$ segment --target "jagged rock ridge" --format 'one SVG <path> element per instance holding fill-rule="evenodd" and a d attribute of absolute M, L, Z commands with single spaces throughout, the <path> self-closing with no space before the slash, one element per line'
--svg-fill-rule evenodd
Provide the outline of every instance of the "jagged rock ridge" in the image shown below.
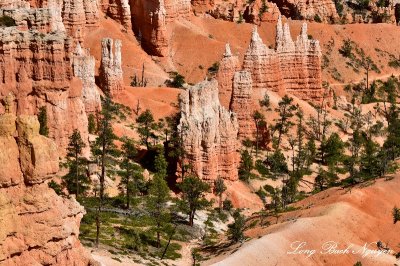
<path fill-rule="evenodd" d="M 205 81 L 189 88 L 181 94 L 181 103 L 180 107 L 181 113 L 181 118 L 179 128 L 183 135 L 184 144 L 184 148 L 187 153 L 186 159 L 193 167 L 194 173 L 202 179 L 211 182 L 218 177 L 229 180 L 238 180 L 238 174 L 237 169 L 239 162 L 239 157 L 237 151 L 239 144 L 237 140 L 238 126 L 236 115 L 221 106 L 218 97 L 218 84 L 216 80 Z"/>

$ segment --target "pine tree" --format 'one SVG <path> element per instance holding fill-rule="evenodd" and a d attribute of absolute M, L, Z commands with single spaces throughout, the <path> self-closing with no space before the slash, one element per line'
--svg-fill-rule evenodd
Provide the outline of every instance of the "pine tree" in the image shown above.
<path fill-rule="evenodd" d="M 149 190 L 149 194 L 146 200 L 146 207 L 152 219 L 155 224 L 155 229 L 157 236 L 157 248 L 161 247 L 161 234 L 163 226 L 167 224 L 170 220 L 170 215 L 168 211 L 167 204 L 169 200 L 169 189 L 167 183 L 164 178 L 156 174 L 153 179 Z"/>
<path fill-rule="evenodd" d="M 227 231 L 229 239 L 236 243 L 239 242 L 243 241 L 245 238 L 243 231 L 244 231 L 245 227 L 245 217 L 241 214 L 239 210 L 237 209 L 233 214 L 234 221 L 233 223 L 228 225 L 228 231 Z"/>
<path fill-rule="evenodd" d="M 151 149 L 150 148 L 150 139 L 155 137 L 155 135 L 154 131 L 156 128 L 157 124 L 155 123 L 153 115 L 150 110 L 146 109 L 142 114 L 140 114 L 136 121 L 138 123 L 138 127 L 137 129 L 141 139 L 142 144 L 146 145 L 147 150 Z"/>
<path fill-rule="evenodd" d="M 259 112 L 260 111 L 255 111 L 253 114 L 253 119 L 255 123 L 256 127 L 256 141 L 255 139 L 256 147 L 256 157 L 258 157 L 259 148 L 260 136 L 260 129 L 263 127 L 265 127 L 266 123 L 264 119 L 265 119 L 264 115 Z"/>
<path fill-rule="evenodd" d="M 105 180 L 106 176 L 113 175 L 115 171 L 116 161 L 119 156 L 119 151 L 114 142 L 118 139 L 113 131 L 112 122 L 119 117 L 124 117 L 121 113 L 120 106 L 112 102 L 109 96 L 102 99 L 102 110 L 100 114 L 98 126 L 98 136 L 92 146 L 92 154 L 98 162 L 100 167 L 99 180 L 99 200 L 96 215 L 96 246 L 98 246 L 101 226 L 101 214 L 104 201 Z"/>
<path fill-rule="evenodd" d="M 286 134 L 293 125 L 293 124 L 294 123 L 289 120 L 294 116 L 294 111 L 297 109 L 296 106 L 292 105 L 293 99 L 285 95 L 282 99 L 278 104 L 278 108 L 274 110 L 279 114 L 279 118 L 275 120 L 275 130 L 277 130 L 278 134 L 277 142 L 276 143 L 276 147 L 279 148 L 281 141 L 283 135 Z"/>
<path fill-rule="evenodd" d="M 68 174 L 63 177 L 63 184 L 71 194 L 73 192 L 78 200 L 79 195 L 84 192 L 87 188 L 87 184 L 89 183 L 89 179 L 85 172 L 86 158 L 82 158 L 83 149 L 87 146 L 82 139 L 79 130 L 75 129 L 69 139 L 69 143 L 67 149 L 67 165 L 69 169 Z"/>
<path fill-rule="evenodd" d="M 245 182 L 249 182 L 249 181 L 253 176 L 252 171 L 254 168 L 254 164 L 253 159 L 249 152 L 247 150 L 243 150 L 241 153 L 241 159 L 238 171 L 239 179 Z"/>
<path fill-rule="evenodd" d="M 44 136 L 48 136 L 49 132 L 48 123 L 47 113 L 47 109 L 46 106 L 41 106 L 43 107 L 40 107 L 38 115 L 38 119 L 40 124 L 39 134 Z"/>
<path fill-rule="evenodd" d="M 155 224 L 155 230 L 157 234 L 157 248 L 161 247 L 161 240 L 160 238 L 163 227 L 169 223 L 170 219 L 170 215 L 167 206 L 167 204 L 170 198 L 169 194 L 170 190 L 165 179 L 167 174 L 167 163 L 163 154 L 165 150 L 161 149 L 157 155 L 155 159 L 155 169 L 156 171 L 149 190 L 149 194 L 147 198 L 146 203 L 147 209 L 151 217 Z"/>
<path fill-rule="evenodd" d="M 88 117 L 88 132 L 91 134 L 95 134 L 96 132 L 96 120 L 94 114 L 89 114 Z"/>
<path fill-rule="evenodd" d="M 136 194 L 138 190 L 139 184 L 143 182 L 143 171 L 142 167 L 135 162 L 135 158 L 137 154 L 137 150 L 134 141 L 130 139 L 126 138 L 123 141 L 121 156 L 122 154 L 122 160 L 120 164 L 120 169 L 119 173 L 121 177 L 121 179 L 119 187 L 123 192 L 125 196 L 126 200 L 126 208 L 128 209 L 130 208 L 131 196 Z"/>
<path fill-rule="evenodd" d="M 395 225 L 399 220 L 400 222 L 400 209 L 396 207 L 394 207 L 392 213 L 393 217 L 393 221 Z"/>
<path fill-rule="evenodd" d="M 182 191 L 183 195 L 178 204 L 181 210 L 187 214 L 189 218 L 189 225 L 193 226 L 194 222 L 194 218 L 197 210 L 201 210 L 209 206 L 210 202 L 205 198 L 205 194 L 210 191 L 210 185 L 202 181 L 199 177 L 192 175 L 188 175 L 182 182 L 179 186 Z"/>
<path fill-rule="evenodd" d="M 223 211 L 222 210 L 222 196 L 224 192 L 225 192 L 227 188 L 225 184 L 224 185 L 224 180 L 220 177 L 218 177 L 214 182 L 214 194 L 219 197 L 219 212 Z"/>

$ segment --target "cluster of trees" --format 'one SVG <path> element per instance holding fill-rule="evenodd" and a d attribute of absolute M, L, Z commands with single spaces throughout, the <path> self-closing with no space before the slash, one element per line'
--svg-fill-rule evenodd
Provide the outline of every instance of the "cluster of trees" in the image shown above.
<path fill-rule="evenodd" d="M 105 206 L 108 196 L 105 191 L 107 178 L 120 177 L 119 185 L 121 202 L 121 208 L 132 209 L 134 205 L 150 218 L 152 231 L 155 237 L 156 248 L 161 248 L 163 239 L 167 239 L 167 244 L 161 256 L 163 258 L 175 232 L 177 224 L 180 220 L 179 213 L 187 214 L 189 226 L 193 226 L 196 213 L 212 205 L 204 196 L 211 191 L 211 186 L 189 171 L 191 167 L 184 164 L 184 154 L 182 146 L 182 132 L 178 132 L 177 125 L 180 117 L 170 117 L 156 122 L 151 111 L 146 110 L 139 115 L 134 126 L 139 134 L 139 142 L 127 137 L 117 137 L 113 130 L 112 124 L 116 121 L 126 119 L 126 108 L 113 102 L 107 95 L 102 99 L 102 109 L 100 113 L 93 115 L 89 124 L 92 133 L 97 135 L 96 140 L 87 147 L 79 131 L 75 130 L 70 137 L 65 164 L 69 171 L 63 178 L 62 187 L 58 187 L 53 181 L 51 185 L 59 194 L 66 190 L 80 200 L 94 194 L 97 202 L 95 211 L 96 233 L 95 245 L 99 244 L 102 227 L 102 212 L 106 211 Z M 175 164 L 182 164 L 182 182 L 177 185 L 181 196 L 177 200 L 170 197 L 171 191 L 168 185 L 172 173 L 176 172 Z M 227 188 L 221 178 L 215 181 L 214 193 L 219 197 L 220 208 L 222 208 L 222 195 Z M 89 164 L 97 165 L 98 182 L 94 184 L 89 177 Z M 153 176 L 150 180 L 144 180 L 144 167 L 152 172 Z M 89 159 L 83 155 L 86 148 L 90 148 L 91 158 Z M 116 145 L 119 141 L 120 145 Z"/>
<path fill-rule="evenodd" d="M 397 78 L 392 76 L 386 81 L 376 81 L 360 90 L 360 86 L 354 86 L 348 90 L 352 98 L 351 102 L 345 109 L 345 115 L 343 119 L 336 121 L 329 118 L 327 106 L 324 102 L 317 108 L 317 115 L 306 119 L 300 107 L 293 104 L 293 99 L 287 96 L 282 99 L 274 110 L 278 117 L 268 127 L 272 141 L 272 150 L 267 149 L 260 158 L 259 143 L 260 137 L 257 129 L 254 141 L 248 140 L 244 141 L 246 149 L 242 151 L 239 172 L 240 178 L 248 183 L 251 178 L 264 177 L 275 178 L 281 176 L 284 184 L 281 188 L 263 187 L 257 192 L 263 200 L 268 196 L 272 199 L 271 209 L 277 210 L 286 208 L 288 204 L 293 202 L 301 196 L 297 189 L 300 183 L 317 191 L 340 185 L 349 187 L 362 182 L 386 175 L 396 169 L 395 159 L 400 155 L 400 127 L 399 109 L 397 102 L 400 90 L 400 82 Z M 266 123 L 262 114 L 256 110 L 254 117 L 256 126 Z M 267 94 L 260 104 L 267 112 L 271 111 Z M 363 103 L 368 103 L 374 105 L 373 110 L 363 111 Z M 316 173 L 315 182 L 306 181 L 304 177 Z M 383 116 L 386 121 L 380 121 L 379 116 Z M 335 125 L 340 131 L 331 130 Z M 284 136 L 287 142 L 283 145 Z"/>

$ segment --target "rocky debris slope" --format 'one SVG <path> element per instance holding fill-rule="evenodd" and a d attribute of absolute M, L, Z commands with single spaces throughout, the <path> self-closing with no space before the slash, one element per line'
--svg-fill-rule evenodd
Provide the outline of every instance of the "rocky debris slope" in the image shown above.
<path fill-rule="evenodd" d="M 181 118 L 179 128 L 183 135 L 184 148 L 187 153 L 186 158 L 189 163 L 193 166 L 193 171 L 202 179 L 211 182 L 219 176 L 224 179 L 233 181 L 238 179 L 238 174 L 237 169 L 239 162 L 239 157 L 237 151 L 239 144 L 237 140 L 238 128 L 238 122 L 235 114 L 226 110 L 225 108 L 221 106 L 218 97 L 218 84 L 216 80 L 205 81 L 189 88 L 181 94 L 181 103 L 180 107 L 181 113 Z"/>
<path fill-rule="evenodd" d="M 108 38 L 102 39 L 102 53 L 100 71 L 100 78 L 101 86 L 104 92 L 108 92 L 112 95 L 115 95 L 119 93 L 123 90 L 124 86 L 121 53 L 121 48 L 122 44 L 120 40 L 113 40 Z"/>
<path fill-rule="evenodd" d="M 57 148 L 53 141 L 39 134 L 39 123 L 36 117 L 30 116 L 16 116 L 11 113 L 7 113 L 0 116 L 0 141 L 1 145 L 0 160 L 2 167 L 0 174 L 0 265 L 95 265 L 86 254 L 78 239 L 80 222 L 85 210 L 75 200 L 60 197 L 47 185 L 46 181 L 59 171 Z"/>
<path fill-rule="evenodd" d="M 0 113 L 4 112 L 6 105 L 4 97 L 11 93 L 15 96 L 15 101 L 9 104 L 15 106 L 13 114 L 24 115 L 33 115 L 38 114 L 40 108 L 45 106 L 47 113 L 47 125 L 49 129 L 49 136 L 56 141 L 57 145 L 62 149 L 66 148 L 69 137 L 76 128 L 80 128 L 83 139 L 87 139 L 88 134 L 87 127 L 88 123 L 82 96 L 82 83 L 78 78 L 74 78 L 71 65 L 72 55 L 72 40 L 61 32 L 45 34 L 34 31 L 19 31 L 14 27 L 0 28 L 0 37 L 2 41 L 0 45 L 0 100 L 2 97 L 4 102 L 0 103 Z"/>

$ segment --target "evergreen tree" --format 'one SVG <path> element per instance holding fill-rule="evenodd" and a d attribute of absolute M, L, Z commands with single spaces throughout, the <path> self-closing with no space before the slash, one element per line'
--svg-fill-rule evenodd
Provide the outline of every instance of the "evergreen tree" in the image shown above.
<path fill-rule="evenodd" d="M 188 175 L 179 185 L 179 187 L 182 191 L 183 196 L 178 203 L 179 206 L 183 212 L 187 213 L 189 220 L 189 225 L 193 227 L 194 218 L 196 211 L 201 210 L 209 206 L 210 202 L 205 198 L 205 194 L 210 191 L 210 185 L 204 182 L 198 177 L 193 175 Z"/>
<path fill-rule="evenodd" d="M 294 111 L 297 109 L 296 106 L 292 105 L 293 99 L 285 95 L 282 99 L 278 104 L 278 108 L 275 109 L 279 116 L 279 118 L 274 120 L 275 122 L 275 130 L 277 130 L 278 134 L 278 136 L 276 144 L 277 150 L 280 146 L 281 140 L 283 135 L 286 134 L 293 125 L 293 124 L 294 123 L 289 120 L 294 116 Z"/>
<path fill-rule="evenodd" d="M 260 129 L 264 127 L 265 127 L 266 123 L 264 119 L 265 119 L 264 115 L 259 112 L 260 111 L 255 111 L 253 114 L 253 119 L 255 123 L 256 127 L 256 141 L 255 139 L 256 147 L 256 157 L 258 157 L 259 146 L 260 138 Z"/>
<path fill-rule="evenodd" d="M 40 124 L 39 134 L 47 137 L 49 133 L 48 122 L 47 114 L 47 110 L 46 106 L 41 106 L 43 107 L 40 107 L 38 115 L 38 119 Z"/>
<path fill-rule="evenodd" d="M 95 114 L 89 114 L 88 117 L 88 132 L 91 134 L 95 134 L 96 132 L 96 119 L 94 115 Z"/>
<path fill-rule="evenodd" d="M 278 149 L 272 154 L 267 157 L 267 161 L 269 166 L 270 173 L 271 172 L 277 175 L 288 174 L 289 172 L 288 165 L 287 167 L 286 159 L 284 155 L 280 149 Z"/>
<path fill-rule="evenodd" d="M 245 239 L 244 232 L 243 234 L 245 227 L 245 217 L 241 214 L 239 210 L 237 209 L 233 214 L 234 221 L 233 223 L 228 225 L 228 230 L 227 232 L 229 239 L 236 243 L 239 242 L 243 241 Z"/>
<path fill-rule="evenodd" d="M 155 123 L 153 115 L 150 110 L 146 109 L 142 114 L 140 114 L 136 121 L 138 123 L 138 127 L 137 129 L 141 139 L 141 143 L 145 145 L 148 151 L 150 147 L 150 139 L 156 137 L 155 132 L 154 132 L 157 127 L 157 123 Z"/>
<path fill-rule="evenodd" d="M 136 194 L 141 183 L 143 183 L 143 170 L 140 165 L 135 162 L 135 158 L 137 154 L 137 150 L 134 141 L 130 139 L 126 138 L 123 141 L 121 156 L 122 154 L 122 160 L 120 163 L 120 168 L 119 175 L 121 176 L 121 180 L 119 186 L 125 197 L 126 201 L 126 208 L 129 209 L 130 207 L 131 197 Z"/>
<path fill-rule="evenodd" d="M 332 133 L 327 140 L 322 143 L 321 144 L 320 151 L 322 164 L 323 163 L 327 165 L 336 165 L 341 162 L 342 162 L 344 158 L 345 144 L 341 139 L 337 133 Z"/>
<path fill-rule="evenodd" d="M 167 206 L 167 204 L 170 198 L 169 193 L 170 191 L 167 184 L 165 180 L 166 172 L 166 168 L 165 159 L 162 154 L 158 154 L 155 161 L 156 165 L 157 172 L 155 174 L 150 187 L 148 196 L 146 202 L 147 209 L 152 219 L 155 224 L 155 229 L 157 236 L 157 248 L 161 247 L 161 240 L 160 236 L 163 228 L 170 220 L 170 215 Z"/>
<path fill-rule="evenodd" d="M 394 207 L 392 212 L 394 224 L 396 224 L 399 220 L 400 222 L 400 209 L 396 207 Z"/>
<path fill-rule="evenodd" d="M 219 212 L 223 211 L 222 210 L 222 196 L 224 192 L 225 192 L 227 188 L 225 184 L 224 185 L 224 180 L 220 177 L 218 177 L 214 182 L 214 194 L 219 197 Z"/>
<path fill-rule="evenodd" d="M 244 181 L 248 183 L 251 178 L 253 177 L 252 171 L 254 168 L 254 164 L 253 159 L 249 152 L 247 150 L 243 150 L 241 153 L 241 158 L 240 165 L 238 171 L 239 176 L 240 180 Z"/>
<path fill-rule="evenodd" d="M 89 179 L 85 171 L 85 167 L 87 162 L 86 158 L 82 157 L 83 149 L 87 146 L 82 139 L 79 130 L 75 129 L 72 134 L 69 138 L 69 143 L 67 149 L 67 155 L 66 157 L 67 161 L 66 165 L 68 166 L 69 170 L 68 174 L 63 177 L 63 184 L 67 189 L 69 193 L 74 193 L 77 199 L 81 193 L 82 193 L 86 190 L 89 183 Z"/>
<path fill-rule="evenodd" d="M 114 143 L 117 138 L 113 131 L 112 122 L 119 117 L 123 117 L 119 105 L 113 103 L 109 96 L 102 99 L 102 110 L 100 114 L 98 126 L 98 136 L 92 146 L 92 154 L 98 162 L 100 168 L 99 179 L 99 200 L 96 215 L 96 246 L 98 246 L 100 233 L 101 221 L 101 214 L 105 196 L 104 192 L 105 188 L 105 180 L 106 176 L 111 176 L 115 171 L 116 161 L 119 156 L 119 151 Z"/>

